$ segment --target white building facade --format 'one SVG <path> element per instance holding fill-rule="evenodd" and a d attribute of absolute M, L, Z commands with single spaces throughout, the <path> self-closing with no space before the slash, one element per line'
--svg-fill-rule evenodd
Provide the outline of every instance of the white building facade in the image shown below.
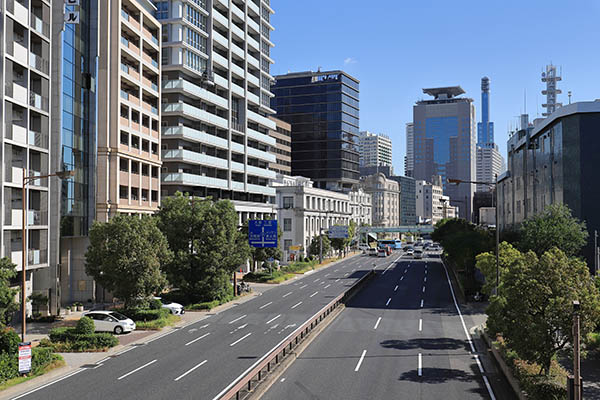
<path fill-rule="evenodd" d="M 493 146 L 477 147 L 476 166 L 476 180 L 479 182 L 495 182 L 495 177 L 501 175 L 505 170 L 505 165 L 503 157 L 500 153 L 497 145 L 493 143 Z M 494 187 L 490 185 L 478 185 L 476 187 L 476 191 L 489 191 Z"/>
<path fill-rule="evenodd" d="M 348 193 L 350 204 L 351 219 L 356 223 L 358 227 L 365 225 L 372 225 L 372 196 L 364 191 L 362 188 L 359 187 Z"/>
<path fill-rule="evenodd" d="M 416 207 L 417 223 L 422 224 L 432 224 L 434 225 L 443 218 L 455 218 L 457 213 L 456 207 L 450 206 L 449 202 L 450 200 L 448 196 L 443 195 L 443 190 L 442 186 L 420 180 L 416 182 Z"/>
<path fill-rule="evenodd" d="M 392 166 L 392 141 L 387 135 L 381 134 L 377 134 L 367 131 L 360 132 L 359 141 L 359 167 Z"/>
<path fill-rule="evenodd" d="M 404 161 L 405 174 L 404 175 L 408 177 L 413 177 L 414 171 L 414 125 L 411 121 L 411 123 L 406 123 L 406 153 Z"/>

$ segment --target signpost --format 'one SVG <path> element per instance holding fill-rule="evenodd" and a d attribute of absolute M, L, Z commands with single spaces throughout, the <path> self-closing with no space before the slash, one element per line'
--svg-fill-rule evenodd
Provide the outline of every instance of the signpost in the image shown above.
<path fill-rule="evenodd" d="M 330 239 L 336 238 L 347 239 L 349 236 L 348 230 L 348 226 L 331 226 L 329 229 L 328 235 Z"/>
<path fill-rule="evenodd" d="M 248 237 L 250 246 L 260 248 L 274 248 L 278 246 L 277 239 L 277 220 L 249 220 L 248 230 L 249 229 Z"/>
<path fill-rule="evenodd" d="M 32 351 L 31 342 L 21 342 L 18 346 L 18 368 L 19 374 L 26 374 L 31 371 L 31 367 Z"/>

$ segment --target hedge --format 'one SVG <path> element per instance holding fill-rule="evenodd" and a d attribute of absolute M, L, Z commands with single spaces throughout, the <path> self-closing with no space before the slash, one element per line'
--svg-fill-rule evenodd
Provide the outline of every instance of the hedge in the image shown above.
<path fill-rule="evenodd" d="M 130 309 L 124 309 L 114 310 L 120 313 L 127 316 L 135 322 L 141 321 L 146 322 L 156 320 L 163 318 L 167 318 L 170 313 L 168 309 L 164 308 L 156 309 L 145 309 L 134 308 Z"/>
<path fill-rule="evenodd" d="M 99 333 L 83 334 L 77 333 L 77 328 L 67 327 L 53 328 L 49 334 L 50 341 L 54 344 L 59 344 L 60 350 L 69 349 L 76 351 L 95 350 L 108 348 L 116 346 L 118 343 L 118 339 L 110 333 Z M 68 346 L 60 346 L 60 344 L 68 344 Z"/>
<path fill-rule="evenodd" d="M 47 366 L 54 362 L 62 360 L 60 356 L 52 352 L 52 349 L 43 347 L 34 347 L 32 350 L 32 366 L 30 374 L 34 375 L 42 373 Z M 18 354 L 0 353 L 0 384 L 19 376 L 18 369 Z"/>

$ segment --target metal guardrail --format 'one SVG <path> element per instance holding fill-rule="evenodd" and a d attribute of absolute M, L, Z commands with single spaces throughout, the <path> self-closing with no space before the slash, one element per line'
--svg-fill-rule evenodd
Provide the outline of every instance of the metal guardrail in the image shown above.
<path fill-rule="evenodd" d="M 335 298 L 284 339 L 276 346 L 260 359 L 212 400 L 227 400 L 234 399 L 239 400 L 245 397 L 252 392 L 253 383 L 258 383 L 270 372 L 272 368 L 280 363 L 284 358 L 294 348 L 325 318 L 336 308 L 343 303 L 366 281 L 375 275 L 375 271 L 371 270 L 346 291 Z"/>

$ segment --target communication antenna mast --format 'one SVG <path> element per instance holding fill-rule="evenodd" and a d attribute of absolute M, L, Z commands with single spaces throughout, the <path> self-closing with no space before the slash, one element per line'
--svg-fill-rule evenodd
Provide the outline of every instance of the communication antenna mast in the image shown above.
<path fill-rule="evenodd" d="M 542 104 L 542 107 L 546 108 L 546 112 L 542 113 L 543 116 L 546 117 L 550 115 L 558 108 L 562 106 L 562 103 L 557 103 L 557 95 L 563 92 L 557 88 L 557 82 L 562 80 L 561 74 L 557 74 L 557 69 L 555 65 L 549 64 L 546 68 L 545 72 L 542 72 L 542 82 L 546 83 L 546 89 L 541 92 L 542 94 L 546 96 L 546 103 Z"/>

